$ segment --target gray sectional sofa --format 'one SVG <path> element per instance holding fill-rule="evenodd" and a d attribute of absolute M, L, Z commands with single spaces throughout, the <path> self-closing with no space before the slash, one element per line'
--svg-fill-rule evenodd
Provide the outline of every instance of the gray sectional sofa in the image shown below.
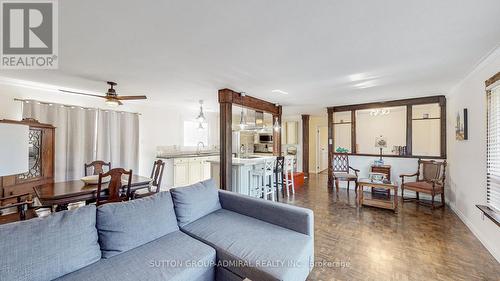
<path fill-rule="evenodd" d="M 216 189 L 213 181 L 209 180 L 185 187 L 177 188 L 148 197 L 127 202 L 107 204 L 97 207 L 90 205 L 71 211 L 59 212 L 45 218 L 39 218 L 0 226 L 0 280 L 134 280 L 242 280 L 246 278 L 253 280 L 305 280 L 312 269 L 314 256 L 313 215 L 311 210 L 249 197 Z"/>

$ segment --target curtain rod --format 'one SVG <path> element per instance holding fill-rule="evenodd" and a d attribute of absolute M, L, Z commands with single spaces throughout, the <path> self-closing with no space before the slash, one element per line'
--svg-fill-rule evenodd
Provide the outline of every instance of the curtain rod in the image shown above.
<path fill-rule="evenodd" d="M 56 105 L 73 108 L 80 108 L 90 110 L 94 110 L 113 111 L 119 113 L 123 113 L 136 114 L 140 116 L 143 114 L 136 112 L 134 112 L 122 111 L 110 109 L 106 109 L 94 107 L 88 107 L 76 105 L 63 104 L 59 103 L 49 102 L 40 101 L 32 99 L 26 99 L 14 98 L 14 101 L 25 102 L 25 103 L 34 102 L 41 104 L 52 105 Z"/>

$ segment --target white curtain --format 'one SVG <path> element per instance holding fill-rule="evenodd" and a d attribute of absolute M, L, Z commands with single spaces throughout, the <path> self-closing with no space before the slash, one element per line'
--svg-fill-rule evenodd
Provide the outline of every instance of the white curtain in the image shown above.
<path fill-rule="evenodd" d="M 84 175 L 84 164 L 94 160 L 96 143 L 96 133 L 97 109 L 87 109 L 54 104 L 45 104 L 32 101 L 28 103 L 23 103 L 23 118 L 33 118 L 42 123 L 46 123 L 51 124 L 56 127 L 55 150 L 55 181 L 61 181 L 79 179 Z"/>
<path fill-rule="evenodd" d="M 98 114 L 97 129 L 97 159 L 111 162 L 114 169 L 120 167 L 127 170 L 132 169 L 135 175 L 138 173 L 139 146 L 139 119 L 138 114 L 122 112 L 99 110 Z"/>

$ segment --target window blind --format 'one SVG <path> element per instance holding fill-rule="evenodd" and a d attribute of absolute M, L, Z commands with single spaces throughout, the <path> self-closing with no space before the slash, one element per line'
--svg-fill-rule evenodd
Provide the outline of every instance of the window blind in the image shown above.
<path fill-rule="evenodd" d="M 497 86 L 487 91 L 487 202 L 489 206 L 500 212 L 500 86 Z"/>

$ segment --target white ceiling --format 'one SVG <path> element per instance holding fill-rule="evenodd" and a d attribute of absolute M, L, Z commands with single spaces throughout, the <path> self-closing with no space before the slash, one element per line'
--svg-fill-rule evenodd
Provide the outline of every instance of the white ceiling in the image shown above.
<path fill-rule="evenodd" d="M 429 0 L 339 1 L 231 0 L 169 1 L 161 0 L 133 1 L 59 0 L 59 70 L 10 71 L 2 70 L 0 76 L 52 84 L 75 89 L 103 92 L 106 88 L 104 81 L 111 80 L 118 82 L 118 92 L 123 94 L 146 93 L 155 104 L 190 104 L 196 108 L 198 99 L 206 99 L 209 109 L 217 110 L 217 90 L 226 87 L 284 105 L 286 114 L 307 113 L 323 113 L 326 106 L 407 97 L 446 93 L 472 70 L 475 65 L 500 43 L 500 0 Z M 275 89 L 287 91 L 289 95 L 271 93 Z"/>

